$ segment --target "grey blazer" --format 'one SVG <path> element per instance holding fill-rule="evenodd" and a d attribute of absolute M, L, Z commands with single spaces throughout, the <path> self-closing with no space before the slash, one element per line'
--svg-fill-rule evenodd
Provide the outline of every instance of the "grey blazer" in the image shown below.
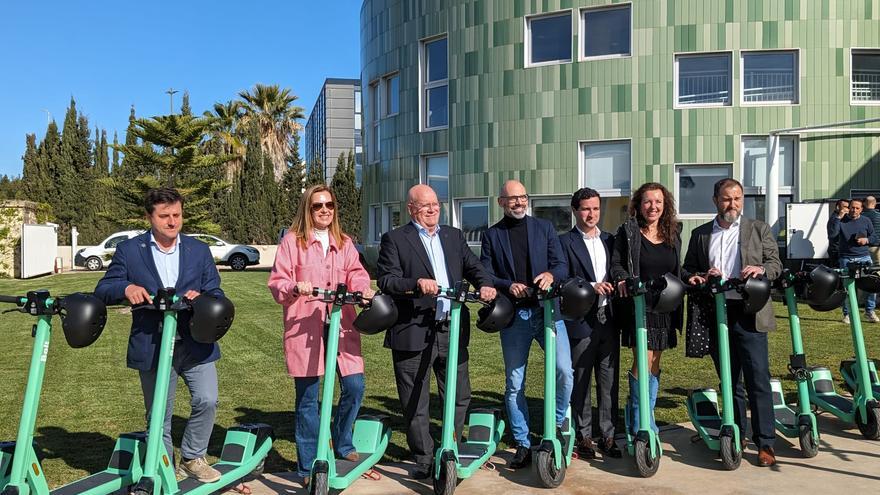
<path fill-rule="evenodd" d="M 769 225 L 764 222 L 742 217 L 740 225 L 740 253 L 742 266 L 750 265 L 763 267 L 767 278 L 772 281 L 780 275 L 782 268 L 776 241 L 773 236 Z M 709 247 L 714 220 L 696 227 L 692 232 L 684 262 L 682 266 L 682 279 L 686 281 L 690 276 L 707 272 L 710 268 L 709 259 Z M 768 302 L 756 315 L 756 329 L 761 332 L 767 332 L 775 329 L 776 325 L 772 301 Z"/>

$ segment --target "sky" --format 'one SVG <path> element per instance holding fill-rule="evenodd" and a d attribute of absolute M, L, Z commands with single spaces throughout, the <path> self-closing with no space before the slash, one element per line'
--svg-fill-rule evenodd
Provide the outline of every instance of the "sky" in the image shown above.
<path fill-rule="evenodd" d="M 70 98 L 75 98 L 78 109 L 87 116 L 91 127 L 106 129 L 111 143 L 115 130 L 123 143 L 131 104 L 139 117 L 168 114 L 170 109 L 169 88 L 182 91 L 174 95 L 175 112 L 179 110 L 183 90 L 188 90 L 193 113 L 200 114 L 217 102 L 226 102 L 257 83 L 276 84 L 292 90 L 307 119 L 325 78 L 358 78 L 360 70 L 359 27 L 361 0 L 192 1 L 151 0 L 147 2 L 50 0 L 4 2 L 0 9 L 0 161 L 0 174 L 20 176 L 27 132 L 42 140 L 50 116 L 61 128 Z"/>

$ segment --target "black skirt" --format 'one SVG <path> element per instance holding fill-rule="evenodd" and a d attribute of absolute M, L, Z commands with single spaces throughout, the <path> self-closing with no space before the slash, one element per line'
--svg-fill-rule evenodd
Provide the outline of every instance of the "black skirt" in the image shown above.
<path fill-rule="evenodd" d="M 655 351 L 660 351 L 677 347 L 677 332 L 672 323 L 672 315 L 668 313 L 662 314 L 650 312 L 646 312 L 647 342 L 648 350 Z M 628 347 L 634 347 L 636 343 L 635 330 L 633 326 L 628 326 L 623 329 L 621 336 L 623 346 Z"/>

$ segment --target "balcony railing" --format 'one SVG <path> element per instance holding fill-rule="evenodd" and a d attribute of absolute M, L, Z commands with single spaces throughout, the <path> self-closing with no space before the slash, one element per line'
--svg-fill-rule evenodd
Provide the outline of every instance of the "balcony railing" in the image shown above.
<path fill-rule="evenodd" d="M 679 75 L 678 102 L 683 105 L 729 103 L 730 97 L 730 77 L 727 71 L 707 71 L 703 72 L 692 72 L 687 75 Z"/>
<path fill-rule="evenodd" d="M 852 78 L 852 101 L 863 101 L 880 102 L 880 71 L 874 70 L 854 70 Z"/>
<path fill-rule="evenodd" d="M 744 75 L 743 94 L 743 100 L 747 102 L 761 102 L 784 101 L 794 102 L 796 99 L 795 78 L 793 74 L 790 70 L 781 70 L 777 71 L 769 70 L 761 71 L 749 71 Z"/>

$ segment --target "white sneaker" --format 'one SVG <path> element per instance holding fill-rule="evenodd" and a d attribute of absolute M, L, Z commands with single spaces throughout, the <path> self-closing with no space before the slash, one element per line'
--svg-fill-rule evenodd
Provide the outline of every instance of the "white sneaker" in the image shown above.
<path fill-rule="evenodd" d="M 866 318 L 869 322 L 876 323 L 880 322 L 880 318 L 876 315 L 875 311 L 869 311 L 867 312 L 866 313 Z"/>
<path fill-rule="evenodd" d="M 181 461 L 179 465 L 178 470 L 190 477 L 194 478 L 203 483 L 209 483 L 217 481 L 221 478 L 221 473 L 208 464 L 204 457 L 200 457 L 186 462 Z"/>
<path fill-rule="evenodd" d="M 844 315 L 842 319 L 841 320 L 842 323 L 846 324 L 850 324 L 850 319 L 848 315 Z"/>

